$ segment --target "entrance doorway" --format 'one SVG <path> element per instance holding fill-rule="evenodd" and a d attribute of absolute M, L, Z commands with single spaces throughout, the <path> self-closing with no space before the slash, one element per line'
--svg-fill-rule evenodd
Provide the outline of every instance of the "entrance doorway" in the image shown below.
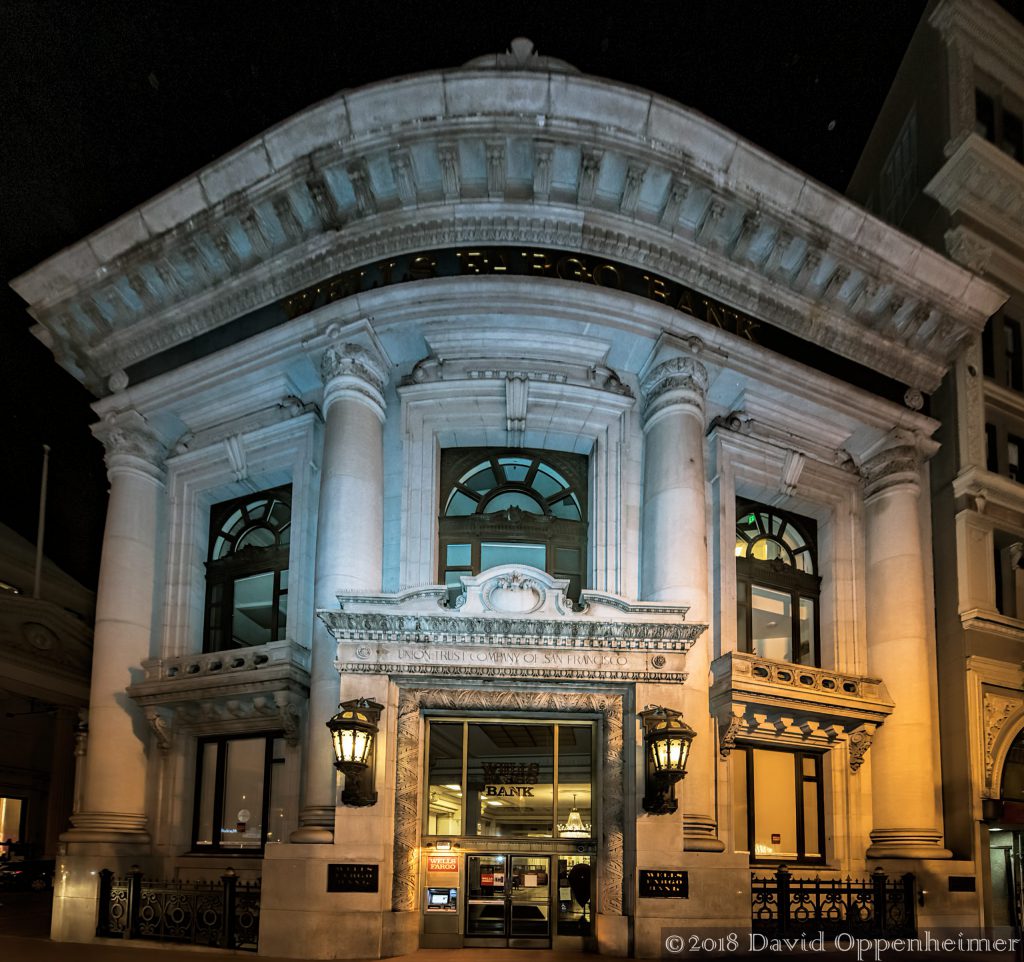
<path fill-rule="evenodd" d="M 490 947 L 547 948 L 551 946 L 551 857 L 546 855 L 483 854 L 467 856 L 467 909 L 464 944 Z"/>
<path fill-rule="evenodd" d="M 990 866 L 992 885 L 991 924 L 995 928 L 1012 931 L 1013 936 L 1021 937 L 1024 918 L 1024 832 L 994 828 L 989 831 L 990 847 Z"/>

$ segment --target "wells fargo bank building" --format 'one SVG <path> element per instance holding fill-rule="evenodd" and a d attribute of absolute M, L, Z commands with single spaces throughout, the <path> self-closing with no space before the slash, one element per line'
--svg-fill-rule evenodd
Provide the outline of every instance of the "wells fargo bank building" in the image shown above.
<path fill-rule="evenodd" d="M 508 53 L 339 95 L 280 125 L 15 281 L 57 361 L 91 388 L 112 484 L 99 589 L 83 801 L 64 838 L 52 936 L 77 941 L 116 933 L 124 919 L 118 877 L 132 900 L 155 880 L 237 880 L 248 906 L 246 939 L 265 955 L 330 958 L 388 956 L 423 946 L 593 947 L 606 954 L 658 955 L 662 928 L 751 927 L 752 873 L 838 876 L 912 872 L 931 893 L 918 918 L 959 924 L 965 910 L 946 878 L 967 872 L 945 850 L 939 804 L 927 470 L 935 446 L 926 397 L 1001 299 L 984 283 L 700 115 L 655 95 L 581 74 L 517 41 Z M 152 900 L 135 920 L 138 935 L 149 927 L 169 903 Z"/>

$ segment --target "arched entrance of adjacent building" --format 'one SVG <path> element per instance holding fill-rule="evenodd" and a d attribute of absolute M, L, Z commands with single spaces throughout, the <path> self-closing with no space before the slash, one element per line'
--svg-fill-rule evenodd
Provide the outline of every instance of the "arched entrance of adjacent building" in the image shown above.
<path fill-rule="evenodd" d="M 992 926 L 1012 928 L 1014 936 L 1021 937 L 1024 932 L 1024 727 L 1015 736 L 1006 753 L 1000 781 L 999 800 L 992 805 L 989 813 L 989 861 L 991 883 L 990 916 Z"/>

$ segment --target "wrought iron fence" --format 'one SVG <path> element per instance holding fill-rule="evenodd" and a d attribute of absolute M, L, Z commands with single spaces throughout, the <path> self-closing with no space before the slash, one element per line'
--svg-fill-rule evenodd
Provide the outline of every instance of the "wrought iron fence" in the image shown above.
<path fill-rule="evenodd" d="M 766 934 L 779 935 L 823 932 L 826 937 L 847 933 L 869 937 L 916 936 L 916 878 L 911 872 L 893 880 L 879 867 L 866 879 L 847 879 L 795 878 L 783 864 L 773 876 L 752 876 L 752 931 Z"/>
<path fill-rule="evenodd" d="M 234 949 L 257 950 L 260 908 L 260 882 L 242 882 L 232 873 L 221 876 L 219 881 L 201 882 L 144 880 L 142 871 L 131 871 L 123 878 L 116 878 L 111 870 L 105 869 L 99 872 L 99 919 L 96 936 L 117 938 L 162 940 Z"/>

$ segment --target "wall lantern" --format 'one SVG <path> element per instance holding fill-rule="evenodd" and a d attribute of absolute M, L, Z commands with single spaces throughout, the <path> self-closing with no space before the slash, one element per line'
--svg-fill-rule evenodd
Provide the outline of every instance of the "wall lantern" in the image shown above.
<path fill-rule="evenodd" d="M 361 698 L 340 703 L 338 712 L 326 724 L 331 733 L 335 757 L 335 767 L 346 775 L 342 799 L 343 804 L 354 806 L 369 806 L 378 802 L 375 787 L 375 742 L 378 729 L 377 723 L 384 706 L 372 700 Z"/>
<path fill-rule="evenodd" d="M 671 814 L 677 810 L 678 804 L 674 794 L 674 785 L 684 777 L 691 743 L 696 734 L 695 730 L 685 723 L 680 712 L 658 706 L 648 706 L 639 714 L 644 730 L 645 782 L 645 793 L 642 803 L 643 809 L 652 814 Z"/>

